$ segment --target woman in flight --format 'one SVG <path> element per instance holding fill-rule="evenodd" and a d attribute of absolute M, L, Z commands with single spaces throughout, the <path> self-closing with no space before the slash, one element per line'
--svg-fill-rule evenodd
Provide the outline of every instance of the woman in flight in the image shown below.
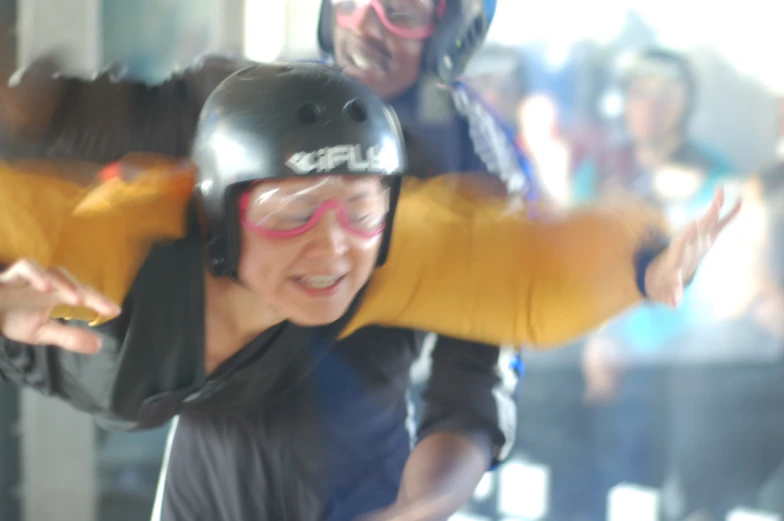
<path fill-rule="evenodd" d="M 190 166 L 163 159 L 127 180 L 130 163 L 121 164 L 101 185 L 86 187 L 41 173 L 0 167 L 0 262 L 8 267 L 0 276 L 0 377 L 51 394 L 95 416 L 103 426 L 120 429 L 151 428 L 177 417 L 157 508 L 157 517 L 168 521 L 221 520 L 347 520 L 395 501 L 395 506 L 375 519 L 445 519 L 450 513 L 443 500 L 460 482 L 433 479 L 442 469 L 421 467 L 411 480 L 390 459 L 390 423 L 381 420 L 370 426 L 374 435 L 356 439 L 353 426 L 371 409 L 385 407 L 397 418 L 401 401 L 390 403 L 383 386 L 408 377 L 392 349 L 373 345 L 349 352 L 334 350 L 335 341 L 371 325 L 422 329 L 479 342 L 558 346 L 643 300 L 675 305 L 714 239 L 738 209 L 721 218 L 722 193 L 701 219 L 669 240 L 657 215 L 640 206 L 594 209 L 534 222 L 505 201 L 482 194 L 474 181 L 451 178 L 402 182 L 406 166 L 405 146 L 394 112 L 366 88 L 322 64 L 260 65 L 233 74 L 210 97 L 201 114 Z M 362 465 L 345 468 L 343 457 L 349 453 Z M 377 378 L 386 383 L 368 390 L 368 381 Z M 392 488 L 397 498 L 378 492 Z"/>

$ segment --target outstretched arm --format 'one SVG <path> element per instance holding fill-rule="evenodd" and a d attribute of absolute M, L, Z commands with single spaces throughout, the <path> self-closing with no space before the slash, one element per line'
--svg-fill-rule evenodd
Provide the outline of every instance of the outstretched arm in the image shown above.
<path fill-rule="evenodd" d="M 677 243 L 668 248 L 668 233 L 659 214 L 636 204 L 587 208 L 561 216 L 541 216 L 531 221 L 522 207 L 514 208 L 505 200 L 475 196 L 469 184 L 453 176 L 411 186 L 405 190 L 397 214 L 390 258 L 371 280 L 363 305 L 346 332 L 368 323 L 426 330 L 485 343 L 544 346 L 556 346 L 585 333 L 644 299 L 643 291 L 655 291 L 657 300 L 664 302 L 669 291 L 678 287 L 666 277 L 680 273 L 681 265 L 689 265 L 683 276 L 688 280 L 696 266 L 684 251 L 696 233 L 692 229 L 680 234 Z M 723 199 L 711 209 L 710 224 L 716 233 L 726 222 L 717 218 Z M 707 247 L 698 248 L 697 263 L 707 251 Z"/>
<path fill-rule="evenodd" d="M 463 183 L 458 176 L 446 176 L 410 185 L 404 191 L 397 214 L 390 258 L 371 280 L 362 305 L 343 336 L 365 325 L 375 324 L 424 330 L 483 343 L 546 346 L 557 345 L 587 332 L 643 299 L 643 289 L 656 300 L 675 304 L 682 279 L 688 280 L 720 230 L 738 210 L 719 220 L 724 196 L 717 197 L 708 213 L 682 233 L 670 247 L 657 236 L 665 230 L 657 214 L 638 206 L 590 208 L 560 217 L 529 219 L 524 208 L 512 208 L 507 200 L 475 195 L 475 187 Z M 186 232 L 185 219 L 193 185 L 193 171 L 167 165 L 147 170 L 129 184 L 117 179 L 90 190 L 42 176 L 33 176 L 0 166 L 0 264 L 28 257 L 45 266 L 61 266 L 117 303 L 122 301 L 153 242 L 181 238 Z M 55 315 L 95 321 L 95 313 Z"/>

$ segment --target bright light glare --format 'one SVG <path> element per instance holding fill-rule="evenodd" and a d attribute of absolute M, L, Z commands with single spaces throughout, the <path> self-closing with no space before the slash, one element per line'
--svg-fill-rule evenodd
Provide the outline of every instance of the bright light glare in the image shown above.
<path fill-rule="evenodd" d="M 271 62 L 279 57 L 284 47 L 286 30 L 286 8 L 287 2 L 280 0 L 245 0 L 244 33 L 244 50 L 246 57 L 253 61 L 262 62 Z"/>

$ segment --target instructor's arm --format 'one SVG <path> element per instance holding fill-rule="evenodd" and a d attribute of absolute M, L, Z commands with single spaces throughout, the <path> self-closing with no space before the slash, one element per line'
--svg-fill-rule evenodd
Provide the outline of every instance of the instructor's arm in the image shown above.
<path fill-rule="evenodd" d="M 47 157 L 76 159 L 98 163 L 113 162 L 132 152 L 149 152 L 181 157 L 188 156 L 201 107 L 213 89 L 229 75 L 246 66 L 247 62 L 215 57 L 206 58 L 158 85 L 117 78 L 106 72 L 90 80 L 56 75 L 56 65 L 42 59 L 23 70 L 14 73 L 7 45 L 0 52 L 0 131 L 2 135 L 2 152 L 5 157 Z"/>

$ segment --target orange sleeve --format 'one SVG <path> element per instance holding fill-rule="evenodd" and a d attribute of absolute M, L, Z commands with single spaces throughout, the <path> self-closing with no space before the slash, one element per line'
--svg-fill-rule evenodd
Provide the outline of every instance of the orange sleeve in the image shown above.
<path fill-rule="evenodd" d="M 344 335 L 368 323 L 421 329 L 487 343 L 528 343 L 541 346 L 557 345 L 586 332 L 641 300 L 635 279 L 634 256 L 653 230 L 663 230 L 659 216 L 639 207 L 593 208 L 558 217 L 530 220 L 523 207 L 511 207 L 507 200 L 481 195 L 452 175 L 425 182 L 409 181 L 400 200 L 388 263 L 373 275 L 363 304 Z M 193 184 L 193 170 L 174 168 L 169 164 L 148 168 L 131 181 L 116 179 L 86 188 L 79 184 L 0 164 L 0 263 L 9 264 L 21 258 L 32 258 L 45 266 L 62 266 L 118 303 L 124 299 L 153 242 L 184 236 L 186 211 Z M 101 322 L 90 310 L 57 309 L 53 316 Z"/>
<path fill-rule="evenodd" d="M 643 299 L 636 282 L 635 255 L 654 234 L 667 232 L 661 215 L 637 204 L 587 208 L 564 215 L 541 215 L 531 220 L 523 203 L 514 204 L 505 199 L 478 194 L 472 183 L 455 176 L 445 176 L 428 182 L 406 182 L 398 209 L 388 262 L 373 275 L 361 308 L 343 334 L 347 335 L 361 327 L 371 324 L 419 329 L 490 344 L 526 344 L 543 347 L 560 345 L 591 330 Z"/>
<path fill-rule="evenodd" d="M 88 186 L 52 174 L 49 162 L 41 161 L 40 166 L 28 160 L 23 168 L 0 163 L 0 264 L 10 264 L 22 258 L 29 258 L 46 267 L 62 266 L 82 282 L 93 287 L 117 303 L 122 303 L 153 242 L 181 238 L 185 233 L 186 209 L 191 196 L 194 179 L 192 169 L 175 169 L 172 163 L 146 168 L 130 181 L 117 178 Z M 99 323 L 102 319 L 89 310 L 60 307 L 53 312 L 53 317 L 83 320 Z"/>

